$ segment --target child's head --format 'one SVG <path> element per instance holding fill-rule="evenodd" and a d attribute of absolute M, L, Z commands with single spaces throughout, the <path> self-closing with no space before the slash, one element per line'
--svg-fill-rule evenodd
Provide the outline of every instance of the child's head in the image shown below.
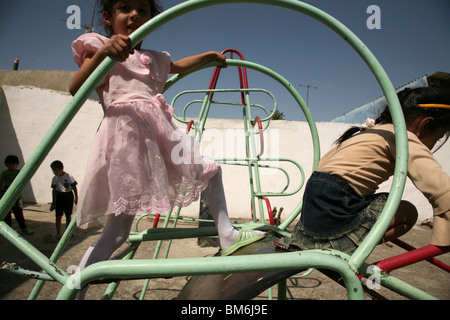
<path fill-rule="evenodd" d="M 424 143 L 431 149 L 435 143 L 443 137 L 442 142 L 439 147 L 446 142 L 450 134 L 450 90 L 442 87 L 424 87 L 412 89 L 407 88 L 397 94 L 401 105 L 405 120 L 406 126 L 409 129 L 417 125 L 419 121 L 426 120 L 422 131 L 425 136 L 419 138 L 436 140 L 433 142 Z M 376 121 L 376 123 L 392 123 L 391 115 L 387 107 Z"/>
<path fill-rule="evenodd" d="M 135 9 L 144 16 L 146 21 L 162 12 L 162 7 L 158 4 L 157 0 L 100 0 L 100 11 L 102 14 L 102 24 L 104 24 L 104 28 L 107 35 L 111 36 L 118 33 L 122 33 L 121 30 L 116 30 L 114 29 L 110 19 L 114 18 L 116 13 L 120 12 L 124 13 L 128 13 Z"/>
<path fill-rule="evenodd" d="M 450 90 L 442 87 L 423 87 L 413 89 L 407 88 L 398 93 L 398 96 L 405 120 L 406 126 L 408 130 L 415 133 L 430 150 L 434 148 L 435 151 L 441 147 L 448 139 L 450 135 Z M 353 126 L 345 132 L 335 142 L 339 145 L 357 133 L 364 129 L 357 126 Z M 387 106 L 375 122 L 377 124 L 383 124 L 392 123 L 392 120 L 389 108 Z M 436 147 L 435 145 L 437 141 L 442 141 Z"/>
<path fill-rule="evenodd" d="M 62 174 L 63 172 L 64 174 L 64 167 L 62 162 L 58 160 L 54 161 L 53 161 L 50 166 L 54 174 L 57 175 L 57 176 Z"/>
<path fill-rule="evenodd" d="M 17 168 L 17 167 L 19 163 L 19 158 L 17 156 L 13 155 L 9 155 L 5 158 L 4 162 L 5 166 L 9 169 L 13 169 Z"/>

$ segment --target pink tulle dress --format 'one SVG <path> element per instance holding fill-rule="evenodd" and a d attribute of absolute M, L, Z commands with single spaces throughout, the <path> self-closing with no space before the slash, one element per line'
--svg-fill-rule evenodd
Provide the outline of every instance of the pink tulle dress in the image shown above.
<path fill-rule="evenodd" d="M 175 125 L 172 120 L 174 110 L 166 102 L 161 92 L 167 79 L 170 68 L 170 55 L 166 52 L 158 52 L 150 50 L 135 50 L 124 63 L 117 63 L 96 89 L 104 109 L 104 116 L 94 140 L 87 166 L 86 175 L 81 185 L 77 216 L 77 225 L 81 228 L 87 228 L 99 217 L 111 214 L 126 214 L 135 215 L 138 211 L 146 213 L 165 213 L 177 206 L 184 207 L 197 200 L 219 168 L 216 162 L 200 154 L 198 142 Z M 99 34 L 87 33 L 75 40 L 72 45 L 75 61 L 80 67 L 88 53 L 93 53 L 103 46 L 109 39 Z"/>

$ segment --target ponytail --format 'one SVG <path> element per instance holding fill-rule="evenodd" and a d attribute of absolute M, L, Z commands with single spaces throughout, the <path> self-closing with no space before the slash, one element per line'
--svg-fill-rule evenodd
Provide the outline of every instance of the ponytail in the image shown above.
<path fill-rule="evenodd" d="M 362 132 L 373 127 L 377 124 L 377 120 L 371 119 L 372 118 L 367 118 L 365 122 L 365 123 L 360 126 L 353 126 L 351 127 L 340 136 L 335 142 L 336 146 L 341 144 L 345 141 L 350 138 L 357 133 Z"/>

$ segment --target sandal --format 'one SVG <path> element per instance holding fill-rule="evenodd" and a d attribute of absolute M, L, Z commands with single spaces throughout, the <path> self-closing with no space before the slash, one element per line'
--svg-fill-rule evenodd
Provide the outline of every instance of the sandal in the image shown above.
<path fill-rule="evenodd" d="M 257 235 L 255 232 L 251 231 L 240 230 L 239 232 L 235 243 L 229 247 L 221 251 L 221 256 L 226 256 L 230 255 L 239 249 L 245 246 L 253 243 L 265 238 L 265 235 Z"/>

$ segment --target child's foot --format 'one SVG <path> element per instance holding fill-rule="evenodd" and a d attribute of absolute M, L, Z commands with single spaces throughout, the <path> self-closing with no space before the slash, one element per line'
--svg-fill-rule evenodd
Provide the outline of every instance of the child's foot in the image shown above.
<path fill-rule="evenodd" d="M 28 229 L 24 229 L 23 231 L 22 229 L 22 233 L 26 235 L 32 235 L 33 233 L 33 231 Z"/>
<path fill-rule="evenodd" d="M 239 231 L 235 230 L 236 234 L 234 242 L 221 251 L 221 255 L 224 256 L 230 255 L 239 249 L 245 246 L 260 240 L 264 238 L 265 237 L 265 233 L 261 231 L 253 230 L 241 230 Z"/>

